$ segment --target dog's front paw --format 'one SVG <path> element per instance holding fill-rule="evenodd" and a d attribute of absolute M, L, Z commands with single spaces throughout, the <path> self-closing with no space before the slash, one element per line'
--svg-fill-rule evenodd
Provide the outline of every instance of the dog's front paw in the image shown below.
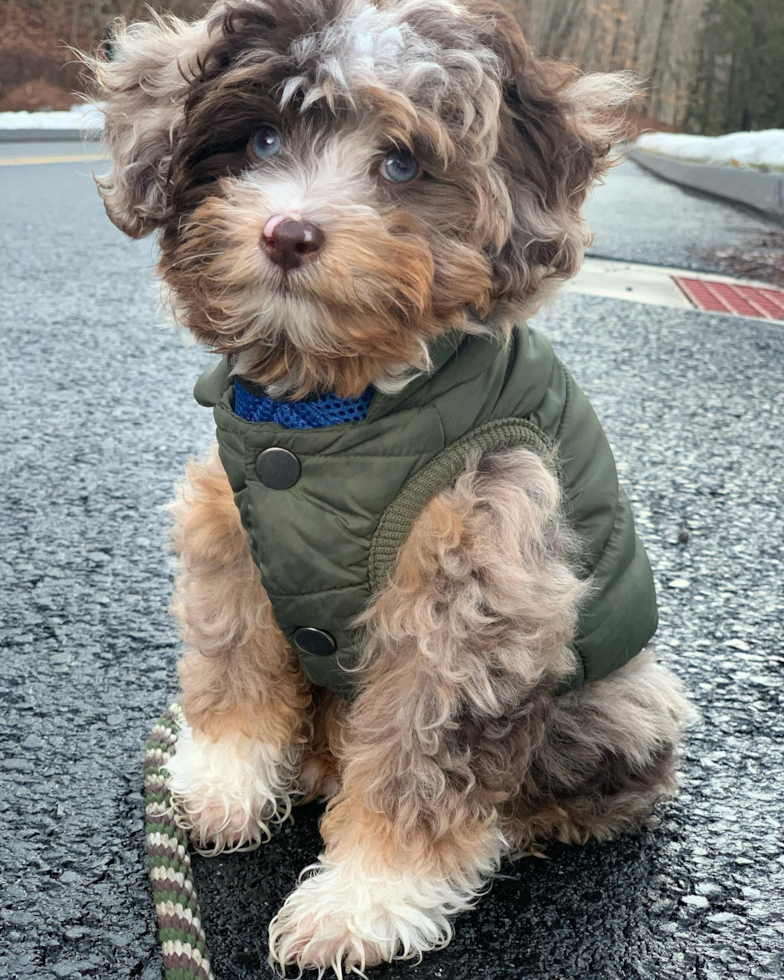
<path fill-rule="evenodd" d="M 409 874 L 387 877 L 366 874 L 358 862 L 330 863 L 323 861 L 309 870 L 316 873 L 303 879 L 270 924 L 270 962 L 284 971 L 291 964 L 300 970 L 313 969 L 322 974 L 331 967 L 339 979 L 350 973 L 363 973 L 369 967 L 396 959 L 420 958 L 424 952 L 446 945 L 453 935 L 448 916 L 471 904 L 467 896 L 459 894 L 447 882 Z"/>
<path fill-rule="evenodd" d="M 195 736 L 187 725 L 179 733 L 176 751 L 166 766 L 170 774 L 169 784 L 178 825 L 187 831 L 197 851 L 209 855 L 253 848 L 269 838 L 271 826 L 284 820 L 290 812 L 289 786 L 291 780 L 290 767 L 258 741 L 236 734 L 214 741 Z"/>

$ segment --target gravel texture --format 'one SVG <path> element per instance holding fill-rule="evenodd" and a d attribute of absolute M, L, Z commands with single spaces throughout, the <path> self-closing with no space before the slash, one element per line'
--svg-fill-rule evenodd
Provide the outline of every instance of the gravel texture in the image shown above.
<path fill-rule="evenodd" d="M 0 977 L 20 978 L 161 978 L 143 851 L 140 776 L 141 747 L 151 722 L 175 694 L 176 634 L 167 613 L 170 574 L 164 552 L 165 518 L 161 508 L 187 457 L 208 442 L 212 419 L 189 395 L 206 354 L 183 348 L 181 335 L 157 325 L 149 245 L 127 243 L 105 220 L 84 165 L 0 168 L 4 215 L 0 235 L 3 262 L 0 463 L 2 576 L 0 762 Z M 784 790 L 782 473 L 784 333 L 779 325 L 568 295 L 542 323 L 605 421 L 660 588 L 661 624 L 657 641 L 662 658 L 683 677 L 703 717 L 683 747 L 683 796 L 662 808 L 660 829 L 610 844 L 552 848 L 549 860 L 529 859 L 507 867 L 479 908 L 459 919 L 453 945 L 419 964 L 382 967 L 371 976 L 498 980 L 583 980 L 775 978 L 784 976 L 784 848 L 781 801 Z M 254 853 L 195 862 L 217 980 L 267 977 L 265 928 L 301 869 L 318 855 L 317 807 L 309 807 L 269 845 Z M 659 260 L 673 262 L 658 224 Z"/>
<path fill-rule="evenodd" d="M 586 209 L 590 226 L 596 237 L 589 254 L 601 257 L 713 272 L 728 272 L 726 263 L 712 251 L 751 244 L 755 248 L 766 233 L 782 229 L 779 224 L 752 211 L 734 206 L 707 195 L 685 189 L 656 177 L 628 159 L 611 172 L 604 186 L 595 191 Z"/>
<path fill-rule="evenodd" d="M 784 231 L 769 231 L 764 233 L 744 238 L 741 244 L 724 245 L 702 250 L 697 253 L 697 258 L 726 275 L 752 279 L 784 288 Z"/>

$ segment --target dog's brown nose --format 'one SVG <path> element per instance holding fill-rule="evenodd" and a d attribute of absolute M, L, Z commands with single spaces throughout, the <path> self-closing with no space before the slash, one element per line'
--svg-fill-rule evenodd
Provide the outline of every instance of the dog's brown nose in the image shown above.
<path fill-rule="evenodd" d="M 318 226 L 311 222 L 286 217 L 279 219 L 273 218 L 266 224 L 262 237 L 262 245 L 269 258 L 286 271 L 300 267 L 303 263 L 316 257 L 324 242 L 324 234 Z"/>

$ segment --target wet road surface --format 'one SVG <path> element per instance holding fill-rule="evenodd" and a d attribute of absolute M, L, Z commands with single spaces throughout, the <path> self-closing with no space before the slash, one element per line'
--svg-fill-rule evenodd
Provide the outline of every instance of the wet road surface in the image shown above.
<path fill-rule="evenodd" d="M 140 751 L 151 721 L 176 694 L 177 637 L 166 610 L 171 585 L 161 508 L 188 458 L 210 439 L 211 416 L 191 400 L 192 383 L 209 356 L 183 345 L 182 335 L 159 324 L 149 243 L 127 243 L 104 217 L 85 163 L 1 166 L 2 222 L 0 491 L 2 495 L 0 661 L 0 977 L 20 978 L 160 978 L 152 904 L 143 857 Z M 417 965 L 398 964 L 373 971 L 376 978 L 583 980 L 773 978 L 784 976 L 784 792 L 783 641 L 784 332 L 774 324 L 627 304 L 570 294 L 540 323 L 591 397 L 612 442 L 658 580 L 661 614 L 659 654 L 684 680 L 703 717 L 683 746 L 681 798 L 661 808 L 660 829 L 605 845 L 552 848 L 549 860 L 529 859 L 507 867 L 479 908 L 459 919 L 453 944 Z M 272 977 L 265 963 L 267 924 L 302 868 L 318 854 L 317 807 L 309 807 L 269 845 L 252 854 L 196 861 L 196 874 L 217 980 Z M 620 171 L 610 178 L 598 240 L 634 259 L 643 231 L 631 234 L 633 173 Z M 661 261 L 673 265 L 688 242 L 659 227 Z M 723 205 L 700 202 L 716 226 L 733 235 Z M 749 216 L 732 212 L 741 229 Z"/>

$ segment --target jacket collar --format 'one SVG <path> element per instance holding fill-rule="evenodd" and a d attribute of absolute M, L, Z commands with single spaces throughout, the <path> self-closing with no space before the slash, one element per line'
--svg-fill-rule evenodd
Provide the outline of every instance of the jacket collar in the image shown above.
<path fill-rule="evenodd" d="M 504 346 L 503 341 L 484 335 L 468 335 L 457 332 L 449 332 L 433 342 L 430 348 L 430 371 L 414 374 L 410 381 L 398 393 L 386 394 L 376 391 L 367 414 L 368 422 L 384 417 L 397 410 L 417 407 L 427 402 L 436 394 L 440 394 L 457 384 L 461 384 L 485 370 L 491 362 L 503 354 Z M 451 368 L 450 372 L 442 371 L 448 364 Z"/>
<path fill-rule="evenodd" d="M 365 421 L 370 422 L 380 419 L 398 410 L 418 407 L 428 402 L 432 397 L 468 380 L 485 370 L 496 358 L 503 355 L 504 345 L 500 340 L 480 335 L 474 336 L 450 331 L 432 343 L 430 350 L 430 370 L 413 375 L 406 385 L 398 392 L 387 395 L 375 390 Z M 209 407 L 215 406 L 232 382 L 230 362 L 224 356 L 217 365 L 202 373 L 193 392 L 198 403 Z M 527 328 L 523 324 L 519 330 L 527 336 Z M 443 370 L 449 364 L 452 370 Z M 248 387 L 248 382 L 243 381 L 243 386 Z"/>

